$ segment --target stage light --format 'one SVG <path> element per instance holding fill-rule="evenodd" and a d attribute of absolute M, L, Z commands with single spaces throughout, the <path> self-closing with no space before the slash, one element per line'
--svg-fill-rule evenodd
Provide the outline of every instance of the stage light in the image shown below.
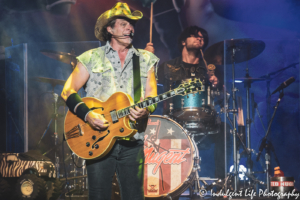
<path fill-rule="evenodd" d="M 243 165 L 239 165 L 239 176 L 240 180 L 248 180 L 248 179 L 245 175 L 246 171 L 247 173 L 247 168 Z M 234 168 L 233 164 L 230 168 L 230 172 L 232 172 Z"/>

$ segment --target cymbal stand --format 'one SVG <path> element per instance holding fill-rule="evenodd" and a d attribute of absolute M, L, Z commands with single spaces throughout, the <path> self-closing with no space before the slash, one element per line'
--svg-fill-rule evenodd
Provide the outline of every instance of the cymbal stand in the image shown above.
<path fill-rule="evenodd" d="M 50 150 L 43 154 L 45 155 L 50 152 L 50 151 L 54 149 L 55 151 L 54 155 L 55 159 L 55 166 L 57 178 L 59 178 L 60 174 L 59 173 L 59 159 L 57 151 L 58 140 L 58 136 L 57 131 L 58 133 L 57 125 L 57 121 L 58 115 L 57 111 L 58 93 L 57 95 L 54 91 L 55 84 L 52 84 L 52 91 L 54 102 L 54 112 L 52 115 L 51 119 L 48 124 L 41 138 L 38 142 L 36 146 L 37 149 L 39 145 L 46 134 L 54 118 L 54 147 L 50 149 Z"/>
<path fill-rule="evenodd" d="M 233 118 L 232 122 L 233 128 L 232 132 L 233 136 L 233 151 L 234 167 L 233 171 L 234 177 L 234 191 L 237 192 L 238 180 L 238 168 L 237 149 L 237 140 L 236 135 L 237 137 L 236 120 L 236 109 L 236 93 L 237 89 L 235 87 L 235 54 L 238 49 L 234 46 L 229 48 L 226 50 L 230 50 L 232 54 L 231 56 L 232 68 L 232 96 L 233 108 L 232 106 L 233 114 Z M 226 52 L 225 50 L 224 52 Z M 225 46 L 224 47 L 225 49 Z"/>
<path fill-rule="evenodd" d="M 244 86 L 246 88 L 246 92 L 247 110 L 246 128 L 247 136 L 246 134 L 247 140 L 247 151 L 251 151 L 251 145 L 250 130 L 250 126 L 252 122 L 252 121 L 250 118 L 250 95 L 251 81 L 250 79 L 246 79 Z M 247 154 L 247 171 L 250 175 L 252 172 L 253 163 L 251 157 L 251 152 Z M 246 78 L 249 78 L 249 70 L 247 66 L 246 71 Z M 251 183 L 250 179 L 247 180 L 249 180 L 248 182 L 249 186 Z"/>
<path fill-rule="evenodd" d="M 57 115 L 58 117 L 57 108 L 58 94 L 57 94 L 53 92 L 54 102 L 54 118 L 55 116 L 54 121 L 54 139 L 55 147 L 58 143 L 57 124 Z M 55 166 L 57 174 L 57 178 L 59 178 L 60 175 L 59 168 L 60 170 L 59 165 L 59 159 L 57 151 L 57 148 L 55 151 Z"/>

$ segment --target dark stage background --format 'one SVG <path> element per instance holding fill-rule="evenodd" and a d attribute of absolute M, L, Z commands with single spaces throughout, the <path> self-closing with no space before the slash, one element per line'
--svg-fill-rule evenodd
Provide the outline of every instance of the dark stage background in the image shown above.
<path fill-rule="evenodd" d="M 154 18 L 153 41 L 156 54 L 162 62 L 180 55 L 175 42 L 182 29 L 193 24 L 206 29 L 209 35 L 209 42 L 208 47 L 218 42 L 231 39 L 250 38 L 264 41 L 265 49 L 261 54 L 247 62 L 237 63 L 236 68 L 236 77 L 244 77 L 248 67 L 250 75 L 255 78 L 265 77 L 281 69 L 288 68 L 271 76 L 269 91 L 273 91 L 284 81 L 293 75 L 297 81 L 285 89 L 284 98 L 276 113 L 269 136 L 272 142 L 281 167 L 286 176 L 293 176 L 296 181 L 296 187 L 300 189 L 300 162 L 299 99 L 299 75 L 300 1 L 296 0 L 283 1 L 279 0 L 255 0 L 249 1 L 229 0 L 225 1 L 211 0 L 157 0 L 154 4 Z M 53 88 L 49 85 L 33 81 L 33 77 L 45 77 L 66 80 L 71 72 L 70 66 L 42 55 L 39 51 L 43 49 L 65 52 L 70 52 L 74 49 L 76 55 L 102 44 L 98 43 L 94 35 L 94 26 L 99 15 L 113 6 L 118 1 L 90 0 L 77 0 L 72 3 L 55 6 L 50 10 L 45 9 L 47 4 L 43 1 L 0 0 L 0 46 L 8 47 L 24 43 L 28 44 L 29 93 L 28 128 L 28 149 L 35 149 L 37 144 L 49 122 L 53 108 L 53 103 L 51 93 Z M 144 13 L 144 17 L 136 25 L 135 35 L 133 45 L 138 48 L 144 48 L 149 40 L 149 26 L 150 0 L 128 0 L 127 2 L 131 8 L 140 10 Z M 263 79 L 252 84 L 251 91 L 254 95 L 254 99 L 262 116 L 262 120 L 266 129 L 268 124 L 267 107 L 267 79 Z M 0 150 L 5 151 L 9 148 L 6 143 L 7 135 L 5 114 L 7 93 L 5 89 L 5 71 L 3 58 L 1 64 L 1 94 L 0 98 L 1 110 L 1 137 Z M 214 177 L 213 149 L 215 144 L 211 144 L 205 149 L 200 149 L 200 155 L 202 159 L 200 176 Z M 251 148 L 257 152 L 261 140 L 265 134 L 257 114 L 253 112 L 251 106 L 251 118 L 255 121 L 251 125 Z M 231 65 L 217 65 L 217 72 L 220 80 L 225 79 L 224 84 L 228 91 L 231 92 Z M 39 150 L 45 152 L 54 145 L 53 138 L 54 126 L 49 126 L 48 135 L 42 141 Z M 237 95 L 243 98 L 244 112 L 246 108 L 246 95 L 243 83 L 237 85 L 239 90 Z M 271 97 L 269 114 L 273 112 L 278 95 L 277 93 Z M 63 117 L 58 120 L 58 133 L 61 139 L 63 128 Z M 254 161 L 254 170 L 261 170 L 262 168 L 259 162 Z M 63 86 L 58 86 L 53 90 L 59 95 Z M 65 111 L 64 105 L 59 105 L 59 112 L 63 115 Z M 162 111 L 161 104 L 155 114 L 161 115 Z M 272 169 L 277 166 L 272 155 Z M 230 153 L 228 167 L 232 164 L 232 157 Z M 221 113 L 222 121 L 228 122 Z M 264 180 L 264 176 L 260 175 L 259 179 Z M 158 92 L 162 92 L 161 85 Z"/>

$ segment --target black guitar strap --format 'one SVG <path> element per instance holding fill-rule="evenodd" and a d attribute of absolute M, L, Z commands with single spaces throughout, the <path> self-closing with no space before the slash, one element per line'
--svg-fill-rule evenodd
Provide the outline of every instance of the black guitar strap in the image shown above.
<path fill-rule="evenodd" d="M 133 64 L 133 78 L 134 94 L 134 102 L 136 103 L 140 100 L 141 94 L 141 86 L 140 69 L 139 56 L 138 56 L 135 54 L 134 53 L 132 58 Z"/>

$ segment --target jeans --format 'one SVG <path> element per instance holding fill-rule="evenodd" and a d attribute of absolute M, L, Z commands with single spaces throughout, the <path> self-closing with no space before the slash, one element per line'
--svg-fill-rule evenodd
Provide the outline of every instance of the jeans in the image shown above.
<path fill-rule="evenodd" d="M 89 191 L 89 200 L 111 200 L 112 188 L 112 182 L 114 174 L 116 173 L 120 188 L 120 191 L 122 200 L 144 200 L 144 186 L 143 188 L 144 180 L 144 142 L 141 140 L 131 141 L 121 140 L 117 140 L 113 147 L 110 151 L 105 157 L 98 160 L 86 160 L 87 168 Z"/>

